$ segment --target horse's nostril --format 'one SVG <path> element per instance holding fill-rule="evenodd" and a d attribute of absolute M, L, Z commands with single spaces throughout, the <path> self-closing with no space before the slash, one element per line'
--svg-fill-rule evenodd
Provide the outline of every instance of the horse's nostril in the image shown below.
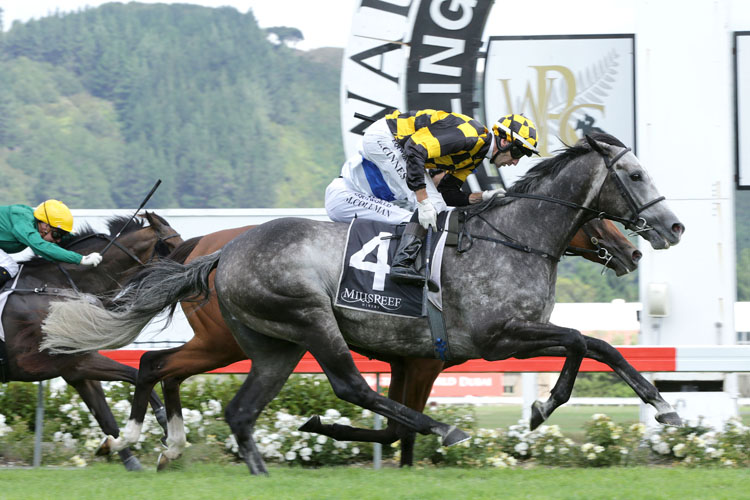
<path fill-rule="evenodd" d="M 642 257 L 642 252 L 635 250 L 632 255 L 632 259 L 634 263 L 638 263 Z"/>
<path fill-rule="evenodd" d="M 677 236 L 681 236 L 684 232 L 685 230 L 685 226 L 681 223 L 676 223 L 672 225 L 672 230 Z"/>

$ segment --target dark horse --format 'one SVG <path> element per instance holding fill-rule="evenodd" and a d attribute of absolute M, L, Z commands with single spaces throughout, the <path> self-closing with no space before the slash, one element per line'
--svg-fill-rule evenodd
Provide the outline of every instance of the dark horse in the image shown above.
<path fill-rule="evenodd" d="M 69 264 L 58 264 L 36 257 L 24 263 L 14 292 L 9 295 L 2 317 L 2 323 L 8 360 L 3 381 L 16 381 L 29 382 L 61 377 L 78 392 L 106 435 L 118 434 L 118 428 L 99 381 L 123 381 L 135 384 L 138 370 L 112 360 L 96 352 L 76 355 L 54 355 L 39 348 L 42 337 L 41 324 L 47 313 L 50 301 L 75 294 L 73 288 L 89 294 L 104 294 L 118 290 L 121 284 L 131 276 L 134 269 L 165 255 L 183 242 L 178 233 L 159 215 L 147 212 L 145 216 L 150 225 L 145 225 L 143 220 L 135 220 L 126 226 L 120 236 L 107 251 L 101 264 L 95 268 Z M 84 254 L 102 250 L 128 221 L 130 217 L 115 217 L 108 220 L 109 235 L 97 233 L 87 227 L 72 236 L 71 242 L 65 243 L 66 248 Z M 138 470 L 142 467 L 128 448 L 118 452 L 128 470 Z M 155 392 L 149 391 L 151 404 L 166 429 L 166 422 L 161 402 Z"/>
<path fill-rule="evenodd" d="M 266 473 L 265 465 L 252 437 L 254 424 L 260 412 L 277 394 L 306 350 L 319 362 L 338 397 L 392 419 L 411 431 L 437 434 L 447 446 L 469 438 L 467 434 L 372 391 L 355 366 L 349 347 L 386 359 L 390 357 L 436 358 L 436 351 L 426 320 L 385 316 L 332 307 L 341 266 L 347 225 L 288 218 L 269 222 L 240 235 L 219 251 L 184 265 L 167 260 L 151 266 L 124 290 L 117 305 L 110 311 L 84 300 L 53 304 L 45 325 L 45 346 L 63 351 L 69 348 L 86 350 L 127 345 L 156 313 L 184 299 L 209 294 L 209 274 L 216 267 L 215 287 L 222 314 L 237 341 L 253 363 L 241 394 L 227 406 L 226 415 L 251 473 Z M 532 404 L 531 429 L 536 428 L 559 406 L 568 400 L 583 356 L 606 361 L 643 399 L 655 407 L 658 422 L 681 425 L 680 417 L 650 384 L 610 344 L 549 323 L 554 300 L 557 260 L 549 257 L 562 254 L 574 234 L 586 221 L 598 216 L 620 221 L 650 242 L 658 250 L 678 243 L 685 228 L 665 204 L 637 158 L 614 137 L 597 134 L 532 167 L 503 200 L 494 200 L 468 208 L 462 233 L 475 241 L 471 250 L 463 253 L 446 252 L 442 268 L 443 302 L 452 362 L 481 358 L 489 360 L 543 356 L 565 356 L 564 366 L 548 400 Z M 523 253 L 496 235 L 509 233 L 529 250 Z"/>
<path fill-rule="evenodd" d="M 183 425 L 179 387 L 187 377 L 216 369 L 248 358 L 235 341 L 221 314 L 216 296 L 212 293 L 207 304 L 198 304 L 193 301 L 183 301 L 181 305 L 194 332 L 194 336 L 182 346 L 145 353 L 141 359 L 130 418 L 118 438 L 110 436 L 102 446 L 102 450 L 118 451 L 138 441 L 147 408 L 147 396 L 157 382 L 161 380 L 169 430 L 166 450 L 160 455 L 158 465 L 159 470 L 181 455 L 187 443 Z M 619 277 L 636 269 L 641 253 L 617 228 L 611 221 L 596 219 L 588 222 L 576 233 L 566 253 L 580 256 L 613 269 Z M 441 361 L 429 359 L 400 359 L 391 361 L 392 378 L 388 397 L 419 411 L 423 410 L 435 379 L 446 365 Z M 173 260 L 186 263 L 219 250 L 235 237 L 255 226 L 247 226 L 220 231 L 187 241 L 167 257 Z M 310 420 L 307 427 L 319 423 L 320 427 L 310 428 L 312 432 L 324 433 L 340 440 L 374 441 L 391 444 L 398 439 L 401 428 L 391 421 L 385 430 L 349 430 L 337 425 L 327 427 L 318 420 Z M 401 464 L 412 465 L 414 434 L 410 433 L 402 441 Z"/>

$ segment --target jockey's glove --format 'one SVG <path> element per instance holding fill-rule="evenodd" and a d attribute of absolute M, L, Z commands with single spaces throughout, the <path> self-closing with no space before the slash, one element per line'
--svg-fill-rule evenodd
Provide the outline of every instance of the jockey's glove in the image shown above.
<path fill-rule="evenodd" d="M 418 212 L 418 219 L 420 224 L 426 229 L 427 229 L 431 226 L 437 230 L 437 211 L 432 203 L 429 199 L 426 199 L 419 203 L 417 208 Z"/>
<path fill-rule="evenodd" d="M 497 195 L 499 197 L 503 197 L 505 194 L 506 190 L 501 188 L 493 190 L 487 190 L 482 192 L 482 201 L 486 201 L 492 198 Z"/>
<path fill-rule="evenodd" d="M 100 264 L 102 260 L 102 256 L 97 252 L 94 252 L 84 256 L 83 257 L 80 263 L 82 265 L 95 267 Z"/>

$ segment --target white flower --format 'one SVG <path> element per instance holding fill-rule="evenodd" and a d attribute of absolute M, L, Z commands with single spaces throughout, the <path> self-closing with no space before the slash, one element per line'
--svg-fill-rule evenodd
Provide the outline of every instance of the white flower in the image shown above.
<path fill-rule="evenodd" d="M 607 419 L 608 418 L 605 414 L 599 413 L 597 413 L 591 416 L 592 420 L 598 421 L 599 420 Z"/>
<path fill-rule="evenodd" d="M 77 467 L 86 467 L 87 463 L 86 462 L 83 458 L 78 455 L 76 455 L 71 458 L 71 462 Z"/>
<path fill-rule="evenodd" d="M 291 461 L 295 460 L 297 456 L 296 452 L 292 451 L 288 451 L 285 455 L 284 457 L 287 461 Z"/>
<path fill-rule="evenodd" d="M 654 451 L 655 451 L 660 454 L 665 455 L 669 454 L 671 450 L 669 444 L 665 442 L 659 442 L 653 447 Z"/>
<path fill-rule="evenodd" d="M 596 458 L 596 454 L 594 453 L 590 453 L 586 455 L 586 458 L 589 460 L 595 460 Z"/>
<path fill-rule="evenodd" d="M 335 409 L 330 409 L 326 410 L 325 415 L 324 415 L 326 418 L 337 419 L 341 416 L 340 412 Z"/>
<path fill-rule="evenodd" d="M 553 453 L 555 449 L 555 447 L 549 444 L 544 447 L 544 452 L 550 454 L 548 453 Z"/>
<path fill-rule="evenodd" d="M 597 445 L 595 447 L 594 445 L 593 451 L 597 454 L 602 453 L 605 449 L 603 446 Z"/>
<path fill-rule="evenodd" d="M 326 443 L 328 439 L 327 436 L 323 435 L 318 435 L 316 439 L 316 442 L 321 445 Z"/>
<path fill-rule="evenodd" d="M 313 446 L 313 450 L 317 453 L 321 452 L 323 449 L 323 448 L 320 444 L 316 444 Z"/>
<path fill-rule="evenodd" d="M 593 443 L 587 442 L 581 446 L 581 451 L 584 453 L 586 453 L 593 449 L 594 445 Z"/>
<path fill-rule="evenodd" d="M 363 409 L 361 413 L 361 417 L 364 418 L 369 418 L 372 416 L 372 412 L 368 409 Z"/>
<path fill-rule="evenodd" d="M 300 450 L 300 456 L 304 457 L 302 458 L 309 457 L 312 453 L 312 449 L 308 447 L 305 447 Z"/>
<path fill-rule="evenodd" d="M 355 446 L 356 447 L 352 447 L 351 451 L 352 455 L 358 455 L 360 453 L 360 449 L 359 448 Z"/>
<path fill-rule="evenodd" d="M 514 450 L 520 454 L 525 456 L 529 447 L 529 445 L 528 444 L 524 442 L 520 442 L 515 445 Z"/>
<path fill-rule="evenodd" d="M 563 454 L 561 455 L 567 454 L 569 450 L 568 449 L 567 447 L 560 447 L 558 450 L 559 454 Z"/>
<path fill-rule="evenodd" d="M 686 451 L 685 450 L 686 446 L 682 443 L 679 443 L 673 447 L 672 450 L 673 453 L 676 457 L 681 458 L 685 456 L 686 455 Z"/>

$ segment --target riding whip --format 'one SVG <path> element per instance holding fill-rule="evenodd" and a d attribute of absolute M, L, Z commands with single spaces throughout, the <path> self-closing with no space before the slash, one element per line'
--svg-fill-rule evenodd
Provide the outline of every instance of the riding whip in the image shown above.
<path fill-rule="evenodd" d="M 122 227 L 112 240 L 111 239 L 105 247 L 100 253 L 102 256 L 114 242 L 122 233 L 129 223 L 136 217 L 138 213 L 145 205 L 154 193 L 161 183 L 161 179 L 158 179 L 157 181 L 145 198 L 138 208 L 128 221 Z"/>

